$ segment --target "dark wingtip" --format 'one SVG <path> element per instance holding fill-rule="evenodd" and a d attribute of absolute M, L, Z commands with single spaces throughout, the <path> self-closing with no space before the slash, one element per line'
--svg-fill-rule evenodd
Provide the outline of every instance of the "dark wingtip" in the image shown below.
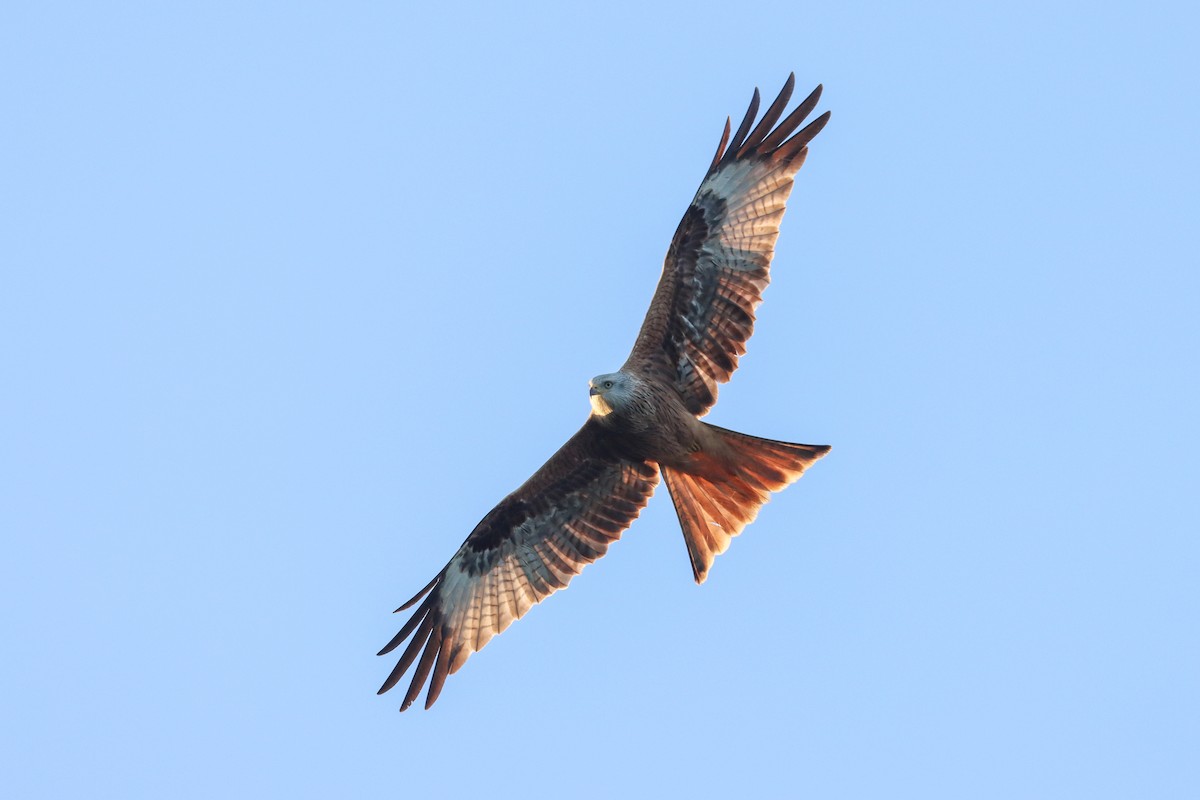
<path fill-rule="evenodd" d="M 397 613 L 408 609 L 429 592 L 441 579 L 445 573 L 445 569 L 432 580 L 414 596 L 394 611 L 393 613 Z"/>
<path fill-rule="evenodd" d="M 720 160 L 723 155 L 731 133 L 731 117 L 727 116 L 727 118 L 722 136 L 720 140 L 714 157 L 710 166 L 710 170 L 715 169 Z"/>
<path fill-rule="evenodd" d="M 818 134 L 827 124 L 831 117 L 831 111 L 826 111 L 811 122 L 801 134 L 811 130 L 811 135 L 808 135 L 808 140 L 810 140 Z"/>
<path fill-rule="evenodd" d="M 431 636 L 433 621 L 431 617 L 425 615 L 404 652 L 384 683 L 381 692 L 389 690 L 397 684 Z M 384 649 L 384 653 L 390 652 L 404 637 L 399 636 Z M 406 636 L 413 631 L 407 630 L 401 632 Z M 414 619 L 420 617 L 419 613 Z M 422 682 L 425 677 L 421 676 Z"/>
<path fill-rule="evenodd" d="M 793 92 L 795 84 L 795 73 L 791 72 L 778 96 L 751 131 L 751 127 L 757 113 L 761 97 L 757 88 L 746 116 L 737 130 L 730 139 L 728 148 L 711 165 L 710 172 L 721 165 L 750 156 L 773 157 L 788 161 L 803 157 L 804 146 L 824 127 L 829 118 L 828 111 L 798 134 L 793 135 L 816 106 L 823 91 L 823 84 L 819 84 L 785 119 L 780 120 Z"/>
<path fill-rule="evenodd" d="M 772 131 L 779 120 L 790 99 L 794 89 L 794 73 L 788 79 L 775 99 L 754 128 L 741 143 L 736 157 L 740 158 L 746 153 L 759 147 Z"/>
<path fill-rule="evenodd" d="M 723 157 L 722 162 L 735 158 L 745 141 L 757 116 L 761 100 L 759 89 L 755 87 L 750 105 L 737 130 L 728 143 L 728 147 Z"/>

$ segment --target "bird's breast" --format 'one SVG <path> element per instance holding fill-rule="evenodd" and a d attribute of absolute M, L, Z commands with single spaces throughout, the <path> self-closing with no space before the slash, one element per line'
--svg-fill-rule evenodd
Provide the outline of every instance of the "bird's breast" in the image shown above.
<path fill-rule="evenodd" d="M 679 401 L 671 402 L 671 397 L 663 398 L 660 393 L 645 393 L 631 403 L 615 408 L 605 401 L 602 410 L 597 407 L 597 400 L 602 399 L 599 395 L 592 397 L 593 413 L 608 432 L 614 445 L 629 458 L 660 463 L 676 463 L 685 460 L 695 445 L 699 423 Z"/>

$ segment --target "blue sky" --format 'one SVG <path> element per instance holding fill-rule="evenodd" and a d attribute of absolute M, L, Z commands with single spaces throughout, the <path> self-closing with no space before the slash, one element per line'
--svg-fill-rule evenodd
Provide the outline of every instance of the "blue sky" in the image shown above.
<path fill-rule="evenodd" d="M 6 784 L 19 797 L 313 797 L 378 795 L 637 797 L 1182 797 L 1200 788 L 1200 544 L 1197 539 L 1198 64 L 1194 11 L 1183 4 L 808 4 L 751 3 L 434 8 L 387 4 L 8 4 L 0 14 L 0 370 L 0 522 Z M 753 435 L 834 445 L 833 453 L 771 503 L 697 588 L 665 490 L 604 559 L 473 657 L 430 712 L 395 713 L 402 696 L 373 694 L 393 662 L 373 656 L 402 621 L 388 612 L 433 577 L 481 516 L 536 469 L 587 416 L 586 380 L 623 362 L 655 284 L 669 238 L 707 166 L 726 115 L 742 113 L 755 84 L 771 96 L 794 70 L 800 95 L 820 81 L 834 118 L 813 145 L 788 209 L 755 339 L 709 420 Z"/>

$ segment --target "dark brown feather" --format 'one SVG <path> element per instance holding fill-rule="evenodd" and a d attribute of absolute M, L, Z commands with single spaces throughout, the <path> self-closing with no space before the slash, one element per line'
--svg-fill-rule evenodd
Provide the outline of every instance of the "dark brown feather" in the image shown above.
<path fill-rule="evenodd" d="M 413 597 L 408 601 L 396 609 L 394 613 L 400 612 L 409 608 L 429 592 L 436 584 L 440 577 L 441 576 L 436 577 Z"/>
<path fill-rule="evenodd" d="M 426 710 L 433 705 L 440 694 L 449 671 L 451 648 L 444 641 L 438 651 L 438 657 L 433 672 L 425 705 Z"/>
<path fill-rule="evenodd" d="M 433 598 L 431 596 L 419 607 L 418 611 L 414 613 L 398 633 L 377 655 L 384 655 L 390 652 L 408 637 L 420 622 L 426 617 L 433 602 Z"/>
<path fill-rule="evenodd" d="M 824 128 L 831 116 L 828 111 L 818 117 L 793 137 L 781 145 L 777 151 L 784 159 L 791 161 L 802 156 L 806 149 L 807 144 Z"/>
<path fill-rule="evenodd" d="M 405 710 L 410 707 L 418 695 L 427 678 L 440 649 L 443 645 L 442 628 L 440 627 L 432 632 L 421 658 L 417 666 L 401 707 L 401 711 Z"/>
<path fill-rule="evenodd" d="M 710 165 L 710 171 L 715 168 L 724 152 L 730 137 L 731 123 L 731 119 L 727 117 L 723 133 L 718 145 L 716 152 Z"/>
<path fill-rule="evenodd" d="M 736 156 L 750 129 L 757 114 L 760 103 L 760 94 L 757 86 L 753 93 L 751 102 L 746 113 L 735 134 L 731 139 L 723 161 L 728 161 Z"/>

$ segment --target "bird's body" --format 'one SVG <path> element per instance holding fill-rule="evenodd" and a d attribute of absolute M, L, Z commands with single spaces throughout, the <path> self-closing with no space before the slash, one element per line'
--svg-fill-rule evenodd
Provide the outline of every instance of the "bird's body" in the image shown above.
<path fill-rule="evenodd" d="M 590 396 L 599 434 L 613 442 L 613 447 L 631 460 L 655 463 L 663 470 L 675 470 L 717 481 L 728 481 L 739 467 L 738 454 L 727 442 L 720 429 L 704 423 L 687 409 L 679 393 L 661 382 L 644 379 L 633 373 L 619 372 L 596 377 L 590 383 Z M 608 389 L 603 388 L 605 383 L 613 383 Z"/>
<path fill-rule="evenodd" d="M 661 474 L 675 505 L 697 583 L 704 582 L 713 561 L 754 518 L 769 496 L 794 481 L 830 448 L 761 439 L 710 425 L 700 419 L 716 402 L 718 385 L 730 378 L 753 330 L 754 311 L 769 280 L 770 262 L 787 198 L 811 140 L 828 121 L 828 112 L 798 131 L 820 96 L 820 86 L 780 123 L 792 90 L 791 79 L 752 131 L 759 101 L 757 89 L 745 118 L 731 139 L 729 122 L 709 170 L 675 234 L 650 308 L 627 362 L 616 372 L 595 376 L 588 387 L 592 412 L 581 429 L 536 472 L 480 521 L 445 568 L 399 611 L 422 603 L 381 655 L 413 637 L 379 692 L 390 690 L 415 662 L 416 668 L 401 710 L 408 707 L 432 675 L 426 708 L 436 700 L 446 678 L 494 636 L 604 553 L 648 502 Z"/>

